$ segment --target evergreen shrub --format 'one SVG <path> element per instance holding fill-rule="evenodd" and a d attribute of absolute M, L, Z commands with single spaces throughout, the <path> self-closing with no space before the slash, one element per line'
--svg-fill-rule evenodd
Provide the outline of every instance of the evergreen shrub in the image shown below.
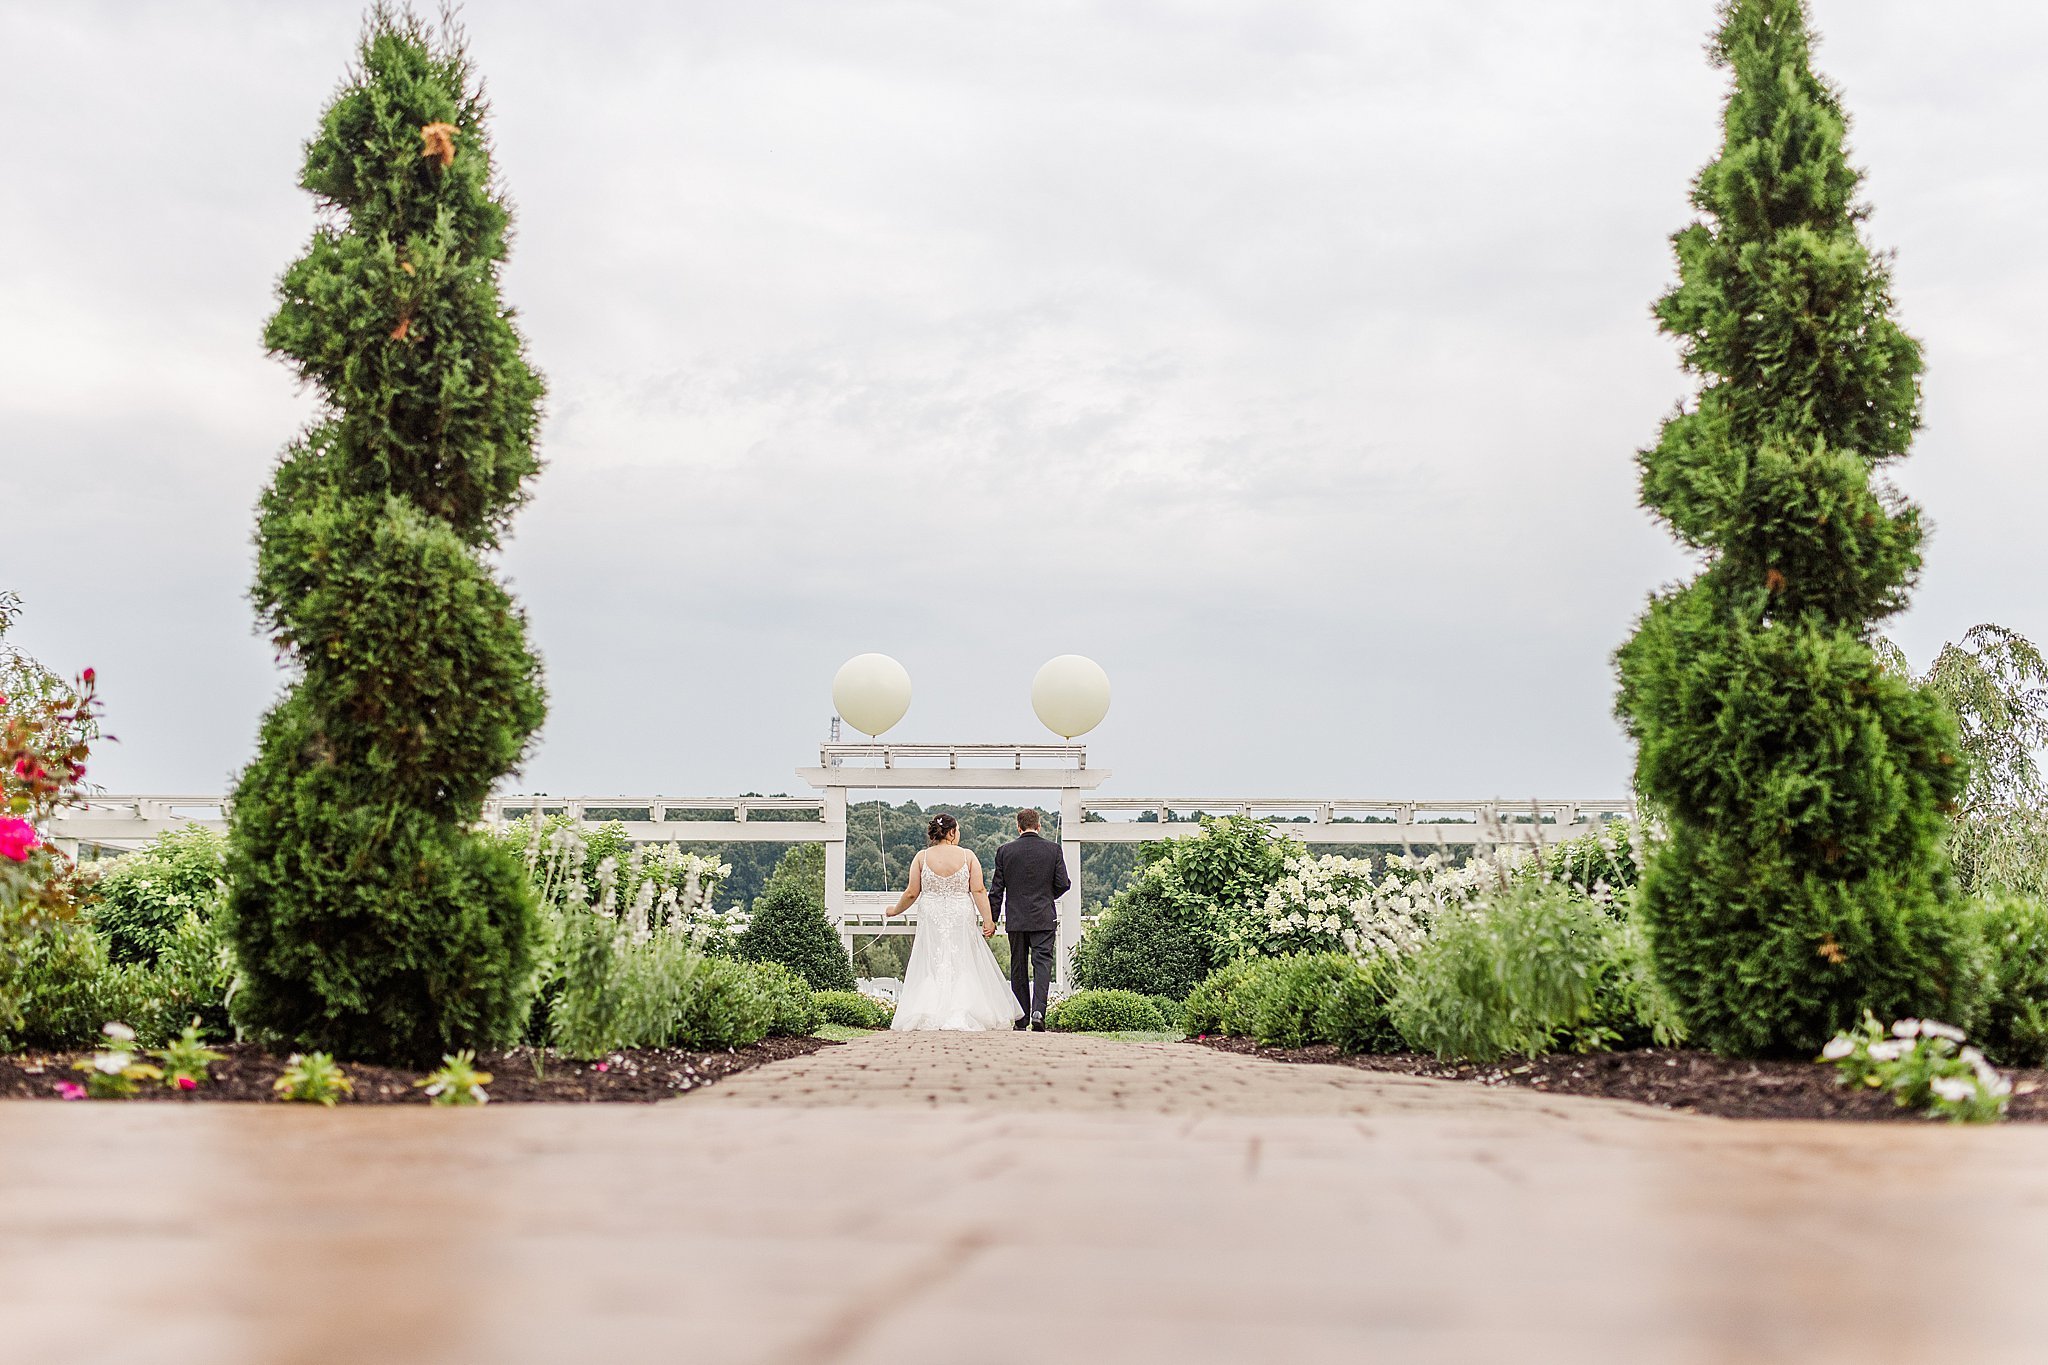
<path fill-rule="evenodd" d="M 1179 1030 L 1184 1007 L 1183 1001 L 1162 995 L 1150 995 L 1146 997 L 1158 1012 L 1169 1030 Z"/>
<path fill-rule="evenodd" d="M 1343 953 L 1320 953 L 1276 959 L 1276 968 L 1253 978 L 1251 989 L 1243 998 L 1249 1000 L 1250 1037 L 1263 1046 L 1297 1048 L 1324 1041 L 1319 1026 L 1326 1010 L 1332 1005 L 1343 982 L 1358 971 L 1355 961 Z"/>
<path fill-rule="evenodd" d="M 1084 990 L 1117 989 L 1183 999 L 1214 966 L 1213 952 L 1185 907 L 1141 876 L 1140 882 L 1119 894 L 1074 947 L 1073 972 L 1076 985 Z"/>
<path fill-rule="evenodd" d="M 1061 1032 L 1166 1032 L 1172 1027 L 1149 998 L 1136 992 L 1114 989 L 1079 990 L 1052 1004 L 1048 1009 L 1046 1023 L 1048 1029 Z"/>
<path fill-rule="evenodd" d="M 233 976 L 233 957 L 220 919 L 188 911 L 162 946 L 153 965 L 114 961 L 106 937 L 84 922 L 57 922 L 43 925 L 18 942 L 10 987 L 19 1012 L 13 1027 L 0 1026 L 0 1049 L 34 1047 L 57 1049 L 98 1045 L 103 1025 L 114 1020 L 132 1026 L 142 1046 L 165 1045 L 196 1019 L 202 1034 L 216 1038 L 232 1036 L 227 1007 Z"/>
<path fill-rule="evenodd" d="M 1637 746 L 1637 787 L 1667 827 L 1643 868 L 1638 902 L 1658 974 L 1697 1041 L 1721 1053 L 1808 1055 L 1865 1013 L 1960 1018 L 1967 1007 L 1968 933 L 1954 905 L 1943 849 L 1946 811 L 1964 786 L 1955 724 L 1938 698 L 1882 666 L 1871 645 L 1876 623 L 1902 608 L 1920 567 L 1918 509 L 1873 476 L 1904 455 L 1919 423 L 1919 346 L 1892 321 L 1888 267 L 1860 238 L 1859 180 L 1844 152 L 1847 121 L 1836 92 L 1813 73 L 1803 0 L 1727 0 L 1713 55 L 1732 75 L 1722 153 L 1699 173 L 1691 198 L 1701 217 L 1674 237 L 1680 280 L 1655 309 L 1663 331 L 1677 338 L 1699 391 L 1639 458 L 1643 502 L 1705 566 L 1693 580 L 1655 596 L 1619 655 L 1618 712 Z M 1405 1009 L 1439 1049 L 1522 1050 L 1548 1025 L 1451 1019 L 1446 998 L 1413 996 Z M 1416 990 L 1425 991 L 1459 960 L 1446 955 Z M 1445 953 L 1473 952 L 1469 928 Z"/>
<path fill-rule="evenodd" d="M 751 920 L 736 944 L 737 956 L 747 960 L 779 963 L 798 973 L 813 990 L 853 990 L 854 978 L 851 961 L 826 912 L 824 896 L 824 849 L 820 844 L 793 845 L 777 864 L 760 897 L 755 900 Z"/>
<path fill-rule="evenodd" d="M 1400 981 L 1401 961 L 1382 953 L 1353 961 L 1349 971 L 1337 976 L 1320 1002 L 1313 1028 L 1316 1041 L 1331 1044 L 1346 1054 L 1386 1053 L 1403 1051 L 1405 1042 L 1391 1020 L 1391 998 Z"/>
<path fill-rule="evenodd" d="M 814 998 L 825 1023 L 859 1029 L 887 1029 L 893 1018 L 893 1009 L 886 1003 L 851 990 L 815 991 Z"/>
<path fill-rule="evenodd" d="M 694 1050 L 732 1049 L 761 1041 L 776 1020 L 775 1007 L 754 966 L 724 958 L 702 958 L 680 998 L 673 1035 L 664 1044 Z"/>
<path fill-rule="evenodd" d="M 216 916 L 226 895 L 226 838 L 202 826 L 194 825 L 165 833 L 143 849 L 121 856 L 100 867 L 89 915 L 93 927 L 106 938 L 112 961 L 151 964 L 169 944 L 189 912 L 209 920 Z"/>
<path fill-rule="evenodd" d="M 1256 1037 L 1260 1013 L 1272 992 L 1277 989 L 1290 970 L 1290 958 L 1253 959 L 1249 970 L 1229 993 L 1223 1009 L 1219 1031 L 1228 1036 L 1250 1038 Z"/>
<path fill-rule="evenodd" d="M 2031 897 L 2005 894 L 1989 896 L 1977 906 L 1978 928 L 1985 945 L 1985 1002 L 1972 1034 L 1988 1057 L 2006 1066 L 2033 1068 L 2048 1065 L 2048 904 Z"/>
<path fill-rule="evenodd" d="M 768 1036 L 806 1037 L 816 1032 L 825 1019 L 812 990 L 800 975 L 777 961 L 747 963 L 757 990 L 761 992 L 769 1007 Z"/>
<path fill-rule="evenodd" d="M 263 720 L 258 752 L 236 789 L 229 857 L 232 932 L 243 976 L 235 1014 L 254 1034 L 355 1058 L 431 1065 L 445 1053 L 512 1042 L 524 1017 L 533 963 L 535 909 L 518 854 L 472 832 L 491 785 L 520 762 L 545 712 L 540 673 L 519 608 L 488 564 L 538 465 L 533 446 L 542 387 L 497 288 L 511 218 L 492 172 L 482 92 L 457 33 L 432 34 L 417 18 L 381 3 L 371 9 L 355 61 L 305 152 L 301 183 L 324 211 L 306 253 L 285 271 L 264 340 L 320 397 L 316 423 L 286 452 L 259 503 L 254 601 L 273 645 L 294 664 L 296 683 Z"/>
<path fill-rule="evenodd" d="M 19 939 L 12 954 L 10 990 L 17 1015 L 11 1027 L 0 1028 L 0 1049 L 37 1048 L 60 1049 L 95 1045 L 100 1039 L 102 1026 L 110 1021 L 132 1021 L 147 1010 L 146 972 L 130 964 L 116 964 L 110 959 L 105 939 L 79 924 L 59 922 L 42 926 Z"/>
<path fill-rule="evenodd" d="M 1270 959 L 1247 959 L 1221 969 L 1198 987 L 1187 1002 L 1182 1025 L 1188 1033 L 1248 1037 L 1265 1046 L 1295 1048 L 1329 1043 L 1348 1053 L 1398 1051 L 1403 1043 L 1389 1019 L 1389 999 L 1402 970 L 1400 960 L 1381 953 L 1359 959 L 1343 953 L 1317 953 Z"/>
<path fill-rule="evenodd" d="M 1619 925 L 1599 907 L 1556 882 L 1526 881 L 1513 885 L 1481 907 L 1442 917 L 1423 948 L 1406 962 L 1389 1007 L 1390 1018 L 1409 1047 L 1443 1058 L 1490 1062 L 1507 1055 L 1537 1055 L 1564 1044 L 1583 1050 L 1611 1044 L 1617 1036 L 1611 1025 L 1627 987 L 1626 941 Z"/>
<path fill-rule="evenodd" d="M 1225 1024 L 1230 1015 L 1233 997 L 1263 962 L 1258 959 L 1242 959 L 1227 964 L 1208 975 L 1190 993 L 1183 1008 L 1180 1025 L 1189 1036 L 1203 1036 L 1226 1033 Z"/>

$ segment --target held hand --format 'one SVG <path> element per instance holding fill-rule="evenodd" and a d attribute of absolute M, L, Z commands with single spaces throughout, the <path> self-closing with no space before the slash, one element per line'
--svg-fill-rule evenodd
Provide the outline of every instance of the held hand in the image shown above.
<path fill-rule="evenodd" d="M 983 935 L 985 939 L 991 939 L 996 931 L 996 923 L 992 920 L 984 920 L 983 931 Z"/>

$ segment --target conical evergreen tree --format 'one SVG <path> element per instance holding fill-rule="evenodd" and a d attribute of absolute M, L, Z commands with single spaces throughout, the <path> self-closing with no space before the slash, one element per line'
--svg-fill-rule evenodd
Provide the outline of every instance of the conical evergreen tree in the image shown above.
<path fill-rule="evenodd" d="M 1675 236 L 1680 281 L 1655 309 L 1701 387 L 1639 459 L 1644 502 L 1706 566 L 1694 581 L 1656 596 L 1619 655 L 1619 713 L 1638 745 L 1637 786 L 1669 826 L 1643 874 L 1641 904 L 1659 972 L 1701 1043 L 1730 1054 L 1807 1052 L 1869 1008 L 1882 1019 L 1909 1013 L 1967 1016 L 1972 987 L 1944 865 L 1944 812 L 1963 784 L 1952 723 L 1937 700 L 1881 667 L 1871 648 L 1876 622 L 1900 609 L 1920 566 L 1918 510 L 1872 476 L 1905 452 L 1919 421 L 1918 345 L 1891 320 L 1888 271 L 1859 237 L 1858 175 L 1845 159 L 1846 120 L 1835 92 L 1810 69 L 1810 36 L 1802 0 L 1729 0 L 1713 52 L 1733 76 L 1722 154 L 1699 174 L 1692 197 L 1702 219 Z"/>
<path fill-rule="evenodd" d="M 749 960 L 779 962 L 802 976 L 813 990 L 851 990 L 855 986 L 851 963 L 835 929 L 825 913 L 823 846 L 815 844 L 793 845 L 780 859 L 753 907 L 751 919 L 736 946 L 737 955 Z"/>
<path fill-rule="evenodd" d="M 537 465 L 533 443 L 542 388 L 497 291 L 510 217 L 492 178 L 482 94 L 456 31 L 433 34 L 412 14 L 380 4 L 370 11 L 356 62 L 307 148 L 301 182 L 326 211 L 306 253 L 285 272 L 264 341 L 320 393 L 323 416 L 285 455 L 259 505 L 256 601 L 262 622 L 297 669 L 297 682 L 265 719 L 257 755 L 236 789 L 231 846 L 232 926 L 244 982 L 234 1002 L 238 1020 L 261 1035 L 366 1059 L 428 1061 L 453 1048 L 508 1040 L 524 1012 L 535 914 L 517 856 L 471 834 L 492 782 L 517 764 L 544 714 L 543 690 L 519 610 L 486 563 Z"/>

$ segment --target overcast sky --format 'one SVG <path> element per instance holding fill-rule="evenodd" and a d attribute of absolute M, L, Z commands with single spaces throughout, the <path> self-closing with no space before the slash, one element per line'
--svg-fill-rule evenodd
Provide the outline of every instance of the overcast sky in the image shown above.
<path fill-rule="evenodd" d="M 1716 146 L 1721 79 L 1704 61 L 1709 0 L 1488 0 L 1078 4 L 795 1 L 587 6 L 471 0 L 465 12 L 519 229 L 503 285 L 550 385 L 541 478 L 503 559 L 547 664 L 551 717 L 518 791 L 695 795 L 790 788 L 824 733 L 837 664 L 872 649 L 903 660 L 917 692 L 898 739 L 1041 740 L 1027 685 L 1044 658 L 1080 651 L 1108 669 L 1116 705 L 1090 746 L 1115 795 L 1608 796 L 1627 785 L 1609 658 L 1649 590 L 1687 566 L 1637 506 L 1632 458 L 1687 387 L 1647 308 L 1667 284 L 1689 178 Z M 0 2 L 0 583 L 28 599 L 18 640 L 61 671 L 97 665 L 115 734 L 95 773 L 112 791 L 224 791 L 281 680 L 246 603 L 253 500 L 312 404 L 259 343 L 275 277 L 304 246 L 314 211 L 295 183 L 300 150 L 351 54 L 358 4 Z M 1877 245 L 1896 250 L 1899 316 L 1927 349 L 1927 427 L 1899 478 L 1934 523 L 1923 587 L 1894 630 L 1917 664 L 1980 619 L 2048 640 L 2038 552 L 2048 483 L 2038 412 L 2044 355 L 2048 9 L 2036 0 L 1814 0 L 1822 69 L 1845 87 Z"/>

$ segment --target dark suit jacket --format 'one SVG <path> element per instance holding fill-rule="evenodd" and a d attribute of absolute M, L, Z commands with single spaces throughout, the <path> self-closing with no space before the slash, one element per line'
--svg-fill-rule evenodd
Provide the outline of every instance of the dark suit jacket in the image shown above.
<path fill-rule="evenodd" d="M 1025 834 L 998 849 L 993 872 L 987 886 L 992 915 L 1001 923 L 1007 911 L 1006 929 L 1013 933 L 1052 930 L 1057 927 L 1056 899 L 1072 886 L 1059 845 L 1034 832 Z"/>

